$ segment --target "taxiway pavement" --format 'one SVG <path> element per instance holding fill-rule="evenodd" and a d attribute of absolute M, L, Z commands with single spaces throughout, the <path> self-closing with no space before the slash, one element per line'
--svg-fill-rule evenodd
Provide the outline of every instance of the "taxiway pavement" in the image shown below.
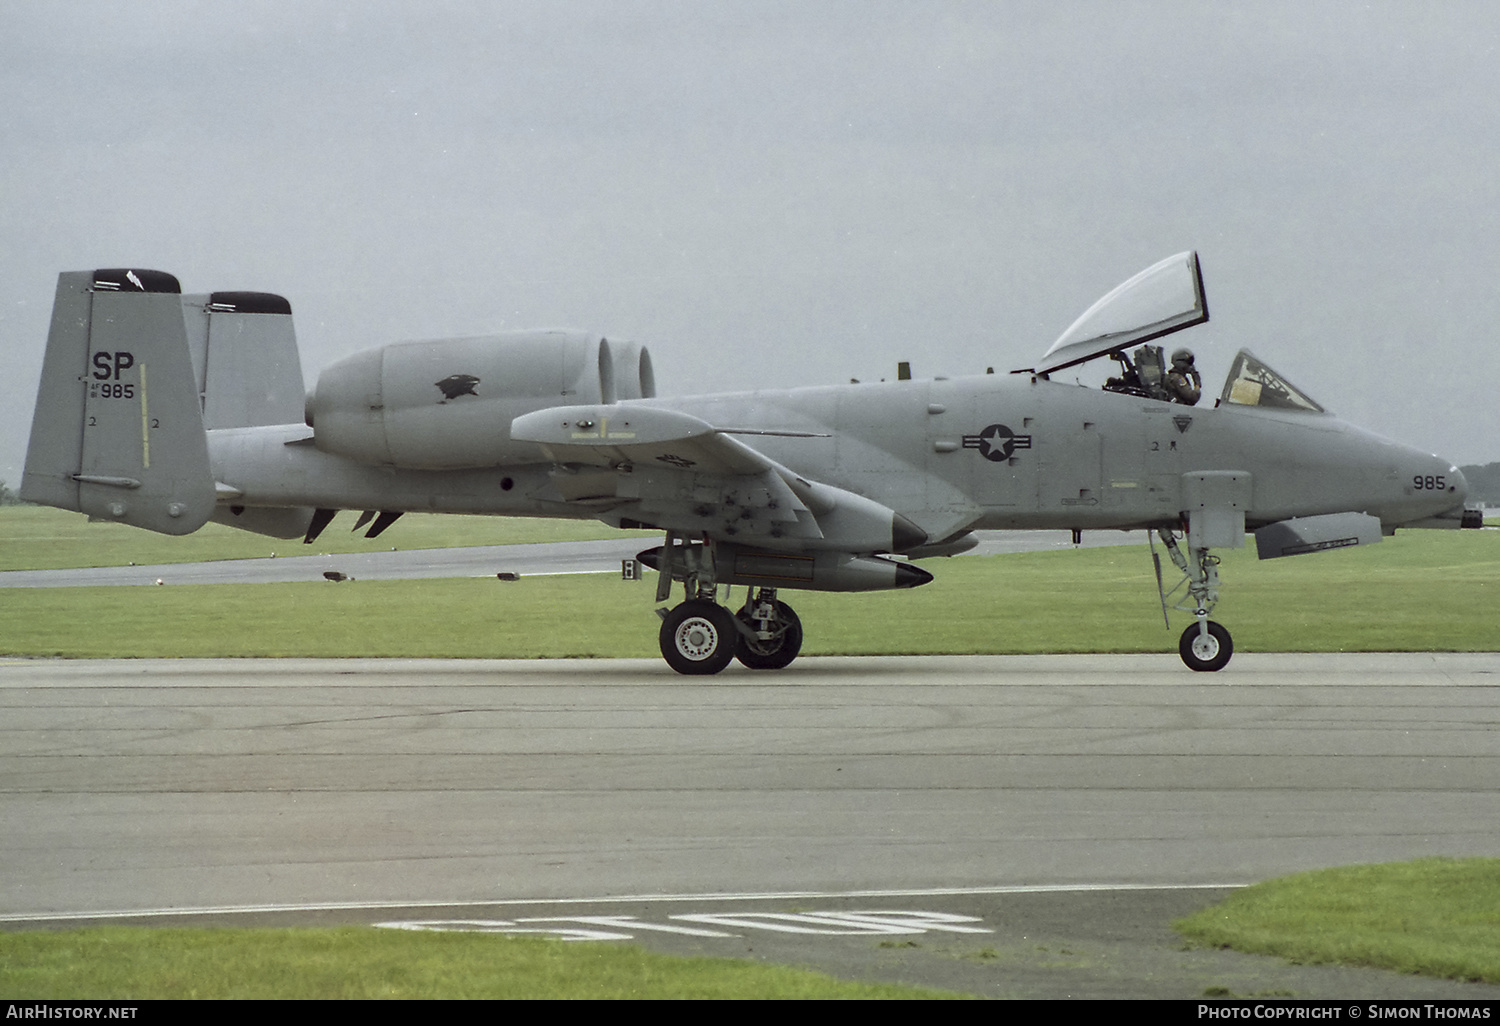
<path fill-rule="evenodd" d="M 655 660 L 539 661 L 276 660 L 8 661 L 0 665 L 0 915 L 10 929 L 62 915 L 147 910 L 341 908 L 343 919 L 458 918 L 455 908 L 503 901 L 669 895 L 978 891 L 1043 885 L 1228 886 L 1316 867 L 1437 855 L 1500 855 L 1500 655 L 1281 655 L 1249 653 L 1218 674 L 1191 674 L 1172 655 L 804 659 L 773 675 L 734 668 L 708 680 L 679 677 Z M 928 910 L 1003 919 L 1010 904 L 978 897 L 847 900 L 835 907 Z M 791 914 L 811 903 L 788 897 L 755 907 Z M 1074 930 L 1113 929 L 1085 917 Z M 725 912 L 705 899 L 693 913 Z"/>

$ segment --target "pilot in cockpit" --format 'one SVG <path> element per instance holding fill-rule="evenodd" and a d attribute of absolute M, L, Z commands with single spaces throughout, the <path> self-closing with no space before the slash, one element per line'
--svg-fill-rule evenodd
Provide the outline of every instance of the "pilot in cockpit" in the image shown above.
<path fill-rule="evenodd" d="M 1165 377 L 1163 383 L 1170 394 L 1171 401 L 1187 405 L 1195 405 L 1199 402 L 1202 392 L 1202 383 L 1201 376 L 1194 365 L 1195 356 L 1188 348 L 1178 348 L 1172 355 L 1172 368 Z"/>

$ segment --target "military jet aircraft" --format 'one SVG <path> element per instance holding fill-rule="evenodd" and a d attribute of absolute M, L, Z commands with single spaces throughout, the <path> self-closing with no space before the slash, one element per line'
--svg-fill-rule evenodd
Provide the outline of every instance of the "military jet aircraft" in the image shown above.
<path fill-rule="evenodd" d="M 684 674 L 715 674 L 736 657 L 751 669 L 785 668 L 799 653 L 804 631 L 783 590 L 854 591 L 919 587 L 933 577 L 916 562 L 973 548 L 975 529 L 1150 530 L 1182 577 L 1168 589 L 1153 542 L 1161 605 L 1190 615 L 1178 652 L 1192 670 L 1220 670 L 1233 654 L 1230 632 L 1210 618 L 1220 586 L 1214 549 L 1240 547 L 1253 530 L 1261 559 L 1376 542 L 1399 527 L 1463 526 L 1466 481 L 1450 462 L 1343 423 L 1248 350 L 1239 352 L 1216 404 L 1185 405 L 1158 339 L 1209 319 L 1198 256 L 1187 251 L 1144 270 L 1095 303 L 1031 368 L 1007 374 L 657 398 L 650 355 L 642 346 L 575 331 L 533 331 L 393 344 L 358 353 L 325 369 L 306 396 L 287 299 L 254 291 L 183 295 L 173 275 L 136 268 L 60 274 L 21 494 L 25 499 L 169 534 L 188 534 L 209 521 L 310 543 L 339 510 L 360 510 L 374 537 L 407 511 L 597 519 L 615 527 L 661 529 L 665 543 L 640 555 L 658 574 L 658 604 L 681 582 L 685 600 L 660 612 L 659 647 L 672 668 Z M 1056 372 L 1105 357 L 1121 365 L 1102 389 L 1051 380 Z M 722 587 L 747 587 L 737 612 L 718 601 Z"/>

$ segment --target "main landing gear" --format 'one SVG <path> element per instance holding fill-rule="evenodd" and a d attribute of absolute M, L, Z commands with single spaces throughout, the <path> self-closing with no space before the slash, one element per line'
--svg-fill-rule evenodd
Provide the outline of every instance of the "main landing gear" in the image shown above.
<path fill-rule="evenodd" d="M 1190 549 L 1185 555 L 1178 544 L 1178 536 L 1168 529 L 1158 529 L 1157 536 L 1161 539 L 1172 562 L 1184 576 L 1170 591 L 1163 586 L 1161 561 L 1152 542 L 1152 553 L 1164 617 L 1170 626 L 1168 608 L 1191 613 L 1196 621 L 1185 629 L 1179 640 L 1179 654 L 1185 664 L 1194 671 L 1209 672 L 1220 670 L 1229 662 L 1233 653 L 1232 639 L 1228 630 L 1208 617 L 1218 600 L 1219 579 L 1218 574 L 1219 558 L 1210 554 L 1207 548 Z"/>
<path fill-rule="evenodd" d="M 665 612 L 659 635 L 660 650 L 667 663 L 679 673 L 690 675 L 709 675 L 721 672 L 734 657 L 750 669 L 780 669 L 790 664 L 800 652 L 802 637 L 800 621 L 790 606 L 777 600 L 774 588 L 759 588 L 736 615 L 710 597 L 699 597 L 685 601 Z"/>
<path fill-rule="evenodd" d="M 795 660 L 802 645 L 802 626 L 792 607 L 778 600 L 775 587 L 753 588 L 737 614 L 717 601 L 717 586 L 712 554 L 704 547 L 678 546 L 670 533 L 660 555 L 657 602 L 669 600 L 674 576 L 683 581 L 687 599 L 673 608 L 658 611 L 662 618 L 658 647 L 671 668 L 685 675 L 715 675 L 736 658 L 750 669 L 782 669 Z"/>
<path fill-rule="evenodd" d="M 802 641 L 802 629 L 799 618 L 788 604 L 777 601 L 775 588 L 759 588 L 736 615 L 741 630 L 734 656 L 749 669 L 781 669 L 790 664 L 799 654 Z"/>
<path fill-rule="evenodd" d="M 665 613 L 659 635 L 660 649 L 668 664 L 679 673 L 690 675 L 709 675 L 718 673 L 728 665 L 734 655 L 737 635 L 732 614 L 714 600 L 701 598 L 685 601 Z"/>

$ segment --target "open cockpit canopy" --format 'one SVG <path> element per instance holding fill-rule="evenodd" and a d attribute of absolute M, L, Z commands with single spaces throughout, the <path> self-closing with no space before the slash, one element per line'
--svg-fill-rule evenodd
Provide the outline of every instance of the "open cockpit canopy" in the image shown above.
<path fill-rule="evenodd" d="M 1172 398 L 1160 385 L 1169 367 L 1163 348 L 1145 343 L 1209 320 L 1199 260 L 1195 251 L 1186 251 L 1160 261 L 1121 284 L 1092 305 L 1052 345 L 1030 372 L 1042 376 L 1107 355 L 1124 366 L 1125 376 L 1105 383 L 1104 389 L 1163 400 Z M 1324 408 L 1244 348 L 1236 356 L 1220 397 L 1220 404 L 1322 413 Z"/>
<path fill-rule="evenodd" d="M 1033 372 L 1043 375 L 1105 355 L 1124 352 L 1128 348 L 1209 320 L 1198 256 L 1193 250 L 1160 261 L 1115 288 L 1094 304 L 1065 331 L 1045 353 Z"/>

